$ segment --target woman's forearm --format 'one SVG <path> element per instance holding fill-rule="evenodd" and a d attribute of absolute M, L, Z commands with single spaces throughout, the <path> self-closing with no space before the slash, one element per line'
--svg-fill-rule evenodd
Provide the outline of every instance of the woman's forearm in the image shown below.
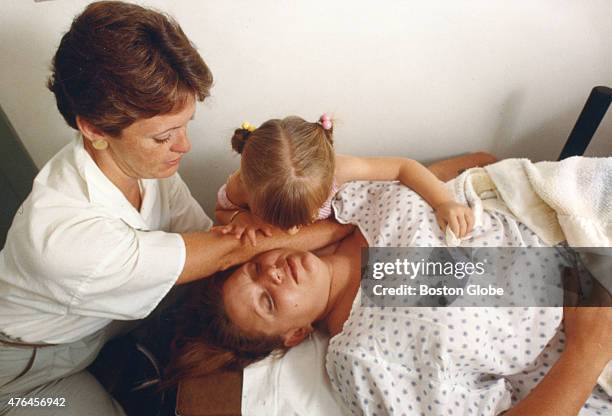
<path fill-rule="evenodd" d="M 490 154 L 485 152 L 478 152 L 465 155 L 459 156 L 436 162 L 427 166 L 429 170 L 441 180 L 441 181 L 446 182 L 456 177 L 464 170 L 475 167 L 481 167 L 496 162 L 497 158 Z"/>
<path fill-rule="evenodd" d="M 597 382 L 597 378 L 603 369 L 600 365 L 589 360 L 589 356 L 578 352 L 566 350 L 539 384 L 520 402 L 514 407 L 503 414 L 505 416 L 576 416 L 586 401 Z"/>
<path fill-rule="evenodd" d="M 254 247 L 250 244 L 244 244 L 232 235 L 225 235 L 213 232 L 202 232 L 186 233 L 181 235 L 185 243 L 186 249 L 186 256 L 184 268 L 178 279 L 177 284 L 185 283 L 209 276 L 219 271 L 247 261 L 257 254 L 273 249 L 284 247 L 309 251 L 326 246 L 343 238 L 351 232 L 354 227 L 350 225 L 342 225 L 330 220 L 322 220 L 303 228 L 295 235 L 290 235 L 282 231 L 274 230 L 272 236 L 258 239 L 258 244 Z"/>

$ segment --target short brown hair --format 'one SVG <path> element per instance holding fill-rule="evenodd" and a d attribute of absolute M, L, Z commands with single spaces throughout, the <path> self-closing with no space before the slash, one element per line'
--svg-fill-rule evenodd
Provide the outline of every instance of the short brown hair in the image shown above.
<path fill-rule="evenodd" d="M 119 136 L 123 130 L 137 120 L 171 112 L 191 96 L 202 102 L 208 95 L 212 82 L 212 73 L 176 21 L 164 14 L 132 4 L 116 1 L 101 1 L 90 4 L 73 22 L 68 32 L 64 34 L 53 60 L 51 74 L 47 86 L 54 93 L 59 111 L 70 126 L 77 129 L 76 116 L 80 116 L 105 133 L 114 136 Z"/>
<path fill-rule="evenodd" d="M 241 128 L 236 130 L 232 139 L 232 148 L 242 155 L 241 164 L 241 177 L 246 187 L 251 193 L 251 211 L 268 223 L 283 229 L 287 229 L 312 223 L 321 207 L 329 197 L 333 183 L 335 167 L 335 156 L 333 148 L 332 129 L 325 130 L 319 123 L 308 122 L 298 116 L 290 116 L 283 119 L 268 120 L 252 132 Z"/>

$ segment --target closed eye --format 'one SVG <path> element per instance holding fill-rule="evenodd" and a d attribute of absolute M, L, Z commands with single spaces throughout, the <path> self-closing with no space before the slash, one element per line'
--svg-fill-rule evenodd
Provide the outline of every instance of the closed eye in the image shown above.
<path fill-rule="evenodd" d="M 158 144 L 162 144 L 168 142 L 170 140 L 170 136 L 166 136 L 168 137 L 160 138 L 155 138 L 155 140 Z"/>
<path fill-rule="evenodd" d="M 158 136 L 153 137 L 153 138 L 155 141 L 155 142 L 160 144 L 168 142 L 171 139 L 173 132 L 172 130 L 165 134 Z"/>
<path fill-rule="evenodd" d="M 270 294 L 266 292 L 267 305 L 268 309 L 269 312 L 272 313 L 274 309 L 274 303 L 272 298 Z"/>
<path fill-rule="evenodd" d="M 270 314 L 273 312 L 274 308 L 274 304 L 273 300 L 271 296 L 268 292 L 264 290 L 261 294 L 260 299 L 260 304 L 263 309 L 265 312 Z"/>

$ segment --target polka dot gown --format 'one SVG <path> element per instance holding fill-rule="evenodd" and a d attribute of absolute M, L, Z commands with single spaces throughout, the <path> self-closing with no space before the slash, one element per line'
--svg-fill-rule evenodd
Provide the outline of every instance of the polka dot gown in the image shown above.
<path fill-rule="evenodd" d="M 546 374 L 562 352 L 565 340 L 561 324 L 562 309 L 557 307 L 511 307 L 503 308 L 483 307 L 413 308 L 403 307 L 361 307 L 359 293 L 343 331 L 330 340 L 326 361 L 326 366 L 332 385 L 353 415 L 406 415 L 433 416 L 450 415 L 481 416 L 498 415 L 525 397 Z M 357 224 L 372 247 L 443 246 L 444 240 L 431 207 L 414 192 L 396 183 L 355 182 L 345 186 L 332 203 L 339 221 Z M 546 246 L 534 233 L 512 218 L 496 213 L 485 212 L 480 226 L 465 244 L 478 247 L 489 246 Z M 600 388 L 596 388 L 579 415 L 612 415 L 612 400 Z"/>

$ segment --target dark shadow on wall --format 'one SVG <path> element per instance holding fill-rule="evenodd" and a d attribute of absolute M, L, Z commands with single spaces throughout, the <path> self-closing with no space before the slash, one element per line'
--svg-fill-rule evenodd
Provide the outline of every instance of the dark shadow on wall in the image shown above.
<path fill-rule="evenodd" d="M 555 118 L 544 120 L 536 127 L 511 140 L 508 140 L 504 147 L 503 155 L 507 158 L 518 157 L 523 158 L 527 158 L 533 161 L 550 160 L 556 160 L 563 146 L 569 135 L 573 124 L 567 122 L 574 116 L 574 112 L 568 111 L 562 114 L 558 114 Z"/>
<path fill-rule="evenodd" d="M 11 224 L 13 217 L 17 212 L 21 204 L 30 192 L 32 187 L 32 182 L 38 171 L 34 163 L 20 140 L 1 107 L 0 108 L 0 193 L 1 197 L 0 208 L 0 249 L 4 246 L 6 235 Z"/>
<path fill-rule="evenodd" d="M 569 136 L 589 94 L 589 91 L 585 91 L 584 101 L 568 103 L 568 110 L 557 114 L 552 118 L 542 120 L 540 124 L 519 136 L 515 136 L 513 126 L 516 126 L 519 121 L 520 108 L 524 100 L 522 92 L 517 91 L 510 93 L 501 110 L 502 117 L 493 139 L 493 154 L 500 158 L 528 158 L 533 161 L 550 160 L 556 161 Z M 611 137 L 607 123 L 603 123 L 593 140 L 594 145 L 605 137 Z M 608 154 L 596 154 L 590 153 L 589 156 L 611 156 Z M 604 148 L 602 145 L 596 148 Z"/>

